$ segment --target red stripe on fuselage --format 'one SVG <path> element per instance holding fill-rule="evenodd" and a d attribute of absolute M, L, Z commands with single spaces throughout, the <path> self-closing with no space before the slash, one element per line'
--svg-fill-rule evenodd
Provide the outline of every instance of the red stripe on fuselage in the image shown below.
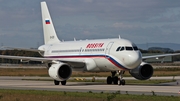
<path fill-rule="evenodd" d="M 97 55 L 93 56 L 89 55 L 87 56 L 44 56 L 47 58 L 106 58 L 114 65 L 119 68 L 123 70 L 129 70 L 127 68 L 123 66 L 115 60 L 111 58 L 108 56 L 109 57 L 102 55 Z"/>

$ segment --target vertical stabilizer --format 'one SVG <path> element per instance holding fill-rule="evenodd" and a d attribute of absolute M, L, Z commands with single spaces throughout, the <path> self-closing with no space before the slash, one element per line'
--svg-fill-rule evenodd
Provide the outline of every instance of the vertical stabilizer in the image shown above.
<path fill-rule="evenodd" d="M 60 41 L 57 36 L 56 31 L 55 31 L 53 23 L 50 15 L 49 12 L 46 2 L 41 2 L 41 6 L 42 18 L 43 28 L 44 36 L 44 40 L 45 44 L 48 44 L 60 42 Z"/>

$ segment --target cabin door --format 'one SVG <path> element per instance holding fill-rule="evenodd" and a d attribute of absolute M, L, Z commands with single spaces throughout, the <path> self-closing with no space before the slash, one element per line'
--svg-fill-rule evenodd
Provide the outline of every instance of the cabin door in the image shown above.
<path fill-rule="evenodd" d="M 109 43 L 106 48 L 105 51 L 105 53 L 106 55 L 110 55 L 110 51 L 112 46 L 114 42 L 109 42 Z"/>

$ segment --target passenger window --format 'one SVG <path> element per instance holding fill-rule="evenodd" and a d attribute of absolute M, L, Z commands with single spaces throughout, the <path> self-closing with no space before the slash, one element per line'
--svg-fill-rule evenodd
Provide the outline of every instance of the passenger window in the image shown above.
<path fill-rule="evenodd" d="M 126 47 L 126 50 L 132 51 L 134 49 L 131 47 Z"/>
<path fill-rule="evenodd" d="M 123 51 L 124 49 L 124 47 L 121 47 L 120 51 Z"/>
<path fill-rule="evenodd" d="M 119 47 L 115 50 L 118 51 L 119 51 L 121 47 Z"/>

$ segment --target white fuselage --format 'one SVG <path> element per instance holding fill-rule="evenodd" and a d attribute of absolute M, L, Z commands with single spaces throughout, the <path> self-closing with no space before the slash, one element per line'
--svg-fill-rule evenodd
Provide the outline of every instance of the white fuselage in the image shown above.
<path fill-rule="evenodd" d="M 73 70 L 77 70 L 78 69 L 82 71 L 109 71 L 124 70 L 128 70 L 133 69 L 140 65 L 142 58 L 140 51 L 137 49 L 136 45 L 131 42 L 131 41 L 123 39 L 105 39 L 91 40 L 73 41 L 61 42 L 58 38 L 56 32 L 54 28 L 53 23 L 48 10 L 47 6 L 45 2 L 41 2 L 43 28 L 45 45 L 39 47 L 39 51 L 40 50 L 44 52 L 43 56 L 47 58 L 51 58 L 57 62 L 67 63 Z"/>
<path fill-rule="evenodd" d="M 62 42 L 55 44 L 50 44 L 44 45 L 39 47 L 39 50 L 45 50 L 44 57 L 49 58 L 55 58 L 61 60 L 67 61 L 84 62 L 85 64 L 85 66 L 83 65 L 79 65 L 79 68 L 78 67 L 78 65 L 72 69 L 76 70 L 77 69 L 81 68 L 80 70 L 89 71 L 107 71 L 124 70 L 128 70 L 133 69 L 139 66 L 142 60 L 142 57 L 140 52 L 137 48 L 136 45 L 128 40 L 124 39 L 101 39 L 97 40 L 90 40 L 76 41 L 72 41 Z M 84 69 L 84 67 L 88 67 L 89 68 Z"/>

